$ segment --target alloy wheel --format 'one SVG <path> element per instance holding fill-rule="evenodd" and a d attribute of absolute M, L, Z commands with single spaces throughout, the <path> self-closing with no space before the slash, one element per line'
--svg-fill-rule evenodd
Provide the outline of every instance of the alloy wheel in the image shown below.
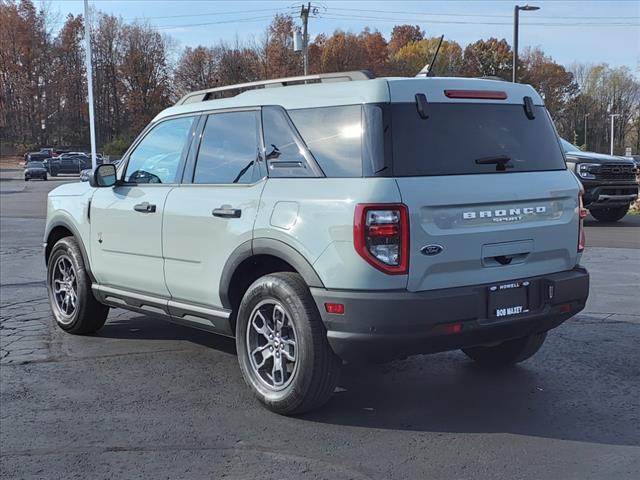
<path fill-rule="evenodd" d="M 77 283 L 77 276 L 71 260 L 67 255 L 62 255 L 57 260 L 52 273 L 51 286 L 55 305 L 62 317 L 60 321 L 65 324 L 70 323 L 77 308 L 78 297 L 77 292 L 78 288 Z"/>
<path fill-rule="evenodd" d="M 269 299 L 261 302 L 254 308 L 250 316 L 246 334 L 246 345 L 251 367 L 255 376 L 268 388 L 274 391 L 282 390 L 290 384 L 296 373 L 298 356 L 296 329 L 291 316 L 283 305 L 275 299 Z"/>

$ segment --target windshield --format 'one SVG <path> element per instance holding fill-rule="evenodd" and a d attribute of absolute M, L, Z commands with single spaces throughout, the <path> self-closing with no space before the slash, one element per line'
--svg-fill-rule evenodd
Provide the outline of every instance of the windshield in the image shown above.
<path fill-rule="evenodd" d="M 506 172 L 527 172 L 566 169 L 564 159 L 551 121 L 543 106 L 533 106 L 534 119 L 528 118 L 522 105 L 478 103 L 428 103 L 428 118 L 421 118 L 414 102 L 391 105 L 393 156 L 393 175 L 398 176 L 453 175 Z"/>
<path fill-rule="evenodd" d="M 581 150 L 576 146 L 567 141 L 567 140 L 560 138 L 560 140 L 562 147 L 565 152 L 577 151 Z"/>
<path fill-rule="evenodd" d="M 28 162 L 27 165 L 28 168 L 44 168 L 44 164 L 41 162 L 31 161 L 33 162 Z"/>

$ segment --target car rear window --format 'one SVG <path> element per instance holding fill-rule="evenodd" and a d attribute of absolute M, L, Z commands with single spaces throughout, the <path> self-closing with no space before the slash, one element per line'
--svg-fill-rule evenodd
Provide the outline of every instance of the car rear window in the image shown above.
<path fill-rule="evenodd" d="M 555 130 L 544 107 L 533 106 L 535 118 L 529 120 L 522 105 L 478 103 L 428 103 L 428 119 L 421 118 L 414 103 L 391 104 L 393 155 L 393 175 L 399 176 L 456 175 L 464 174 L 497 173 L 497 164 L 477 164 L 476 159 L 486 161 L 493 158 L 508 158 L 504 172 L 524 172 L 554 170 L 561 170 L 566 168 Z"/>

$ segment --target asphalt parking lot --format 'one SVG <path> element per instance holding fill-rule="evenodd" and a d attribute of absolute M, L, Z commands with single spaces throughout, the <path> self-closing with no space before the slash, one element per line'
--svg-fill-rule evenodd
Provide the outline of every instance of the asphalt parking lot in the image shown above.
<path fill-rule="evenodd" d="M 479 369 L 458 351 L 413 358 L 381 366 L 345 369 L 339 391 L 323 410 L 295 418 L 280 417 L 263 409 L 242 382 L 232 341 L 137 314 L 112 309 L 107 325 L 96 336 L 74 337 L 55 328 L 47 305 L 41 247 L 47 192 L 68 177 L 24 184 L 16 172 L 2 171 L 0 185 L 0 478 L 100 478 L 393 479 L 540 479 L 637 478 L 640 466 L 640 216 L 629 216 L 614 226 L 587 221 L 588 249 L 583 259 L 592 276 L 591 296 L 585 311 L 551 332 L 542 350 L 525 364 L 498 372 Z"/>

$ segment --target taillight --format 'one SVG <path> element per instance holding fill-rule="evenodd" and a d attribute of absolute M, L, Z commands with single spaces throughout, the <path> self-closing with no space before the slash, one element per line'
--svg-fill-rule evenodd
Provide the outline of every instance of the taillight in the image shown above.
<path fill-rule="evenodd" d="M 408 210 L 404 204 L 358 204 L 355 211 L 354 228 L 354 245 L 358 254 L 374 267 L 388 274 L 404 274 L 408 273 L 409 237 Z"/>
<path fill-rule="evenodd" d="M 579 204 L 578 208 L 579 218 L 579 236 L 577 252 L 583 252 L 585 248 L 586 244 L 586 238 L 584 226 L 584 218 L 586 218 L 588 214 L 588 210 L 584 208 L 583 203 L 582 197 L 583 195 L 582 190 L 579 194 Z"/>
<path fill-rule="evenodd" d="M 462 99 L 479 99 L 504 100 L 508 98 L 506 91 L 473 90 L 444 90 L 445 95 L 449 98 Z"/>

